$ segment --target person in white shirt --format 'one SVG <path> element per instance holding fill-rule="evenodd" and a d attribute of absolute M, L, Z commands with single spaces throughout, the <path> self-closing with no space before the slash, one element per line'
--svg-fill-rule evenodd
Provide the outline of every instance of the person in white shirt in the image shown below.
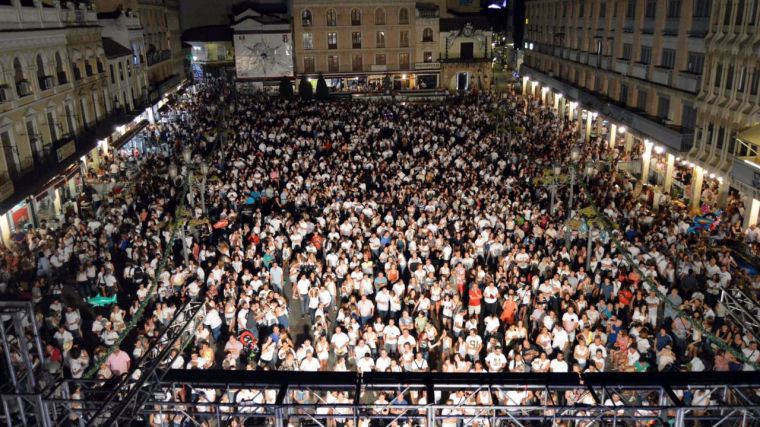
<path fill-rule="evenodd" d="M 507 364 L 507 360 L 505 356 L 502 352 L 501 346 L 497 345 L 494 349 L 494 351 L 489 353 L 486 357 L 485 361 L 489 372 L 501 372 Z"/>
<path fill-rule="evenodd" d="M 550 364 L 550 371 L 554 373 L 563 372 L 568 372 L 568 365 L 564 358 L 563 353 L 558 353 L 555 360 L 554 358 Z"/>
<path fill-rule="evenodd" d="M 306 356 L 300 363 L 300 370 L 305 371 L 310 371 L 312 372 L 320 370 L 320 364 L 317 358 L 313 358 L 313 353 L 310 349 L 306 351 Z"/>

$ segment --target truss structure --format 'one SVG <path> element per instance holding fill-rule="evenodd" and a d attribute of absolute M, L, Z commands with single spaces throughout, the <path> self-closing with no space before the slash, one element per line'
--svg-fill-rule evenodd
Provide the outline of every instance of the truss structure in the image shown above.
<path fill-rule="evenodd" d="M 109 391 L 92 382 L 85 398 L 79 400 L 51 399 L 52 403 L 86 419 L 93 425 L 127 425 L 132 421 L 145 423 L 165 420 L 199 426 L 213 419 L 219 425 L 229 425 L 233 417 L 257 425 L 267 424 L 279 427 L 304 424 L 322 426 L 350 422 L 357 427 L 376 419 L 381 425 L 470 426 L 496 426 L 557 425 L 573 421 L 578 426 L 629 425 L 633 426 L 660 425 L 687 426 L 699 421 L 702 425 L 755 426 L 760 415 L 760 372 L 745 372 L 733 375 L 723 373 L 593 374 L 510 374 L 386 373 L 306 372 L 172 370 L 154 377 L 158 383 L 135 385 L 143 390 L 140 400 L 130 400 L 130 393 L 122 394 L 125 400 L 115 399 L 105 402 L 98 397 Z M 378 403 L 379 393 L 387 395 L 387 403 Z M 406 402 L 393 400 L 400 393 L 404 394 Z M 70 386 L 85 386 L 82 382 L 70 380 Z"/>
<path fill-rule="evenodd" d="M 9 427 L 14 424 L 46 426 L 51 425 L 47 404 L 43 399 L 43 391 L 49 384 L 50 378 L 44 367 L 45 356 L 42 347 L 33 307 L 31 301 L 0 301 L 0 338 L 2 342 L 2 379 L 0 383 L 0 399 L 2 403 L 2 418 Z"/>
<path fill-rule="evenodd" d="M 760 307 L 754 299 L 743 290 L 739 288 L 724 289 L 721 292 L 720 302 L 727 308 L 727 314 L 736 324 L 740 325 L 756 339 L 760 339 Z"/>

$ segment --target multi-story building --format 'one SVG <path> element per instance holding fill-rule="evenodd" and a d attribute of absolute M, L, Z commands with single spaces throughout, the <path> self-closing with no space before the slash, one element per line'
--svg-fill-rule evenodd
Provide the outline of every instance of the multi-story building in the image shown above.
<path fill-rule="evenodd" d="M 133 10 L 124 10 L 120 5 L 113 10 L 104 11 L 99 8 L 98 21 L 102 28 L 103 46 L 108 62 L 109 81 L 112 97 L 112 102 L 115 110 L 133 111 L 147 103 L 148 85 L 148 77 L 142 26 L 137 12 Z M 100 8 L 101 4 L 95 4 Z"/>
<path fill-rule="evenodd" d="M 179 21 L 179 0 L 131 0 L 136 5 L 143 28 L 143 33 L 145 44 L 145 51 L 148 68 L 149 87 L 149 98 L 153 102 L 170 88 L 177 85 L 185 77 L 185 60 L 181 43 L 181 33 Z"/>
<path fill-rule="evenodd" d="M 247 91 L 260 90 L 266 86 L 270 88 L 277 87 L 282 77 L 293 78 L 294 62 L 291 24 L 286 5 L 278 2 L 273 2 L 266 4 L 254 4 L 238 10 L 234 17 L 233 30 L 235 73 L 237 78 L 238 90 Z"/>
<path fill-rule="evenodd" d="M 699 124 L 692 149 L 687 157 L 699 170 L 695 184 L 698 189 L 711 195 L 715 193 L 710 187 L 709 175 L 730 176 L 730 185 L 741 194 L 745 210 L 744 225 L 757 224 L 760 202 L 760 115 L 760 1 L 714 0 L 710 16 L 709 31 L 706 38 L 706 54 L 704 60 L 704 72 L 697 101 L 697 116 Z M 724 186 L 716 193 L 719 199 L 725 198 L 728 187 Z"/>
<path fill-rule="evenodd" d="M 106 78 L 106 58 L 102 47 L 101 32 L 94 9 L 84 2 L 56 2 L 49 4 L 13 1 L 0 3 L 0 25 L 4 30 L 0 35 L 0 175 L 0 199 L 4 213 L 0 218 L 0 232 L 5 236 L 31 221 L 33 214 L 27 203 L 20 201 L 32 192 L 31 185 L 37 182 L 42 183 L 49 172 L 66 166 L 95 145 L 94 130 L 100 125 L 108 122 L 113 108 Z M 41 208 L 54 207 L 60 210 L 62 204 L 76 194 L 76 182 L 65 178 L 49 184 L 33 197 Z"/>
<path fill-rule="evenodd" d="M 492 36 L 487 20 L 479 16 L 459 13 L 456 17 L 448 10 L 447 3 L 461 6 L 457 12 L 480 8 L 442 0 L 418 3 L 407 0 L 386 0 L 382 1 L 352 0 L 338 5 L 328 0 L 296 0 L 293 7 L 294 23 L 293 27 L 296 74 L 310 77 L 323 74 L 330 85 L 340 89 L 379 88 L 386 77 L 392 79 L 394 89 L 446 87 L 453 90 L 486 87 L 482 82 L 489 79 Z"/>
<path fill-rule="evenodd" d="M 358 86 L 380 86 L 387 75 L 401 87 L 408 87 L 414 84 L 410 75 L 417 41 L 416 15 L 415 2 L 410 0 L 353 0 L 339 3 L 329 0 L 295 0 L 293 10 L 294 22 L 293 26 L 296 74 L 309 76 L 324 75 L 332 86 L 347 88 Z M 432 34 L 434 30 L 422 28 L 421 32 Z"/>
<path fill-rule="evenodd" d="M 558 109 L 559 113 L 577 118 L 586 137 L 597 131 L 606 132 L 613 144 L 624 138 L 626 151 L 638 146 L 641 151 L 641 161 L 636 168 L 642 177 L 643 188 L 655 194 L 666 193 L 675 198 L 689 199 L 695 208 L 700 199 L 696 183 L 702 174 L 685 160 L 693 142 L 697 119 L 697 96 L 703 84 L 702 79 L 706 51 L 705 43 L 712 7 L 711 0 L 527 0 L 526 7 L 525 61 L 522 69 L 524 89 Z M 727 189 L 727 175 L 713 174 L 712 186 Z M 620 130 L 628 130 L 622 137 Z"/>

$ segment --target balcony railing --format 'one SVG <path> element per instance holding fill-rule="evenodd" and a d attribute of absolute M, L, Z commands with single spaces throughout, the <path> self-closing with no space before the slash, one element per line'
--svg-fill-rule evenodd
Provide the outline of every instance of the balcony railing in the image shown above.
<path fill-rule="evenodd" d="M 40 89 L 44 91 L 45 90 L 52 89 L 54 86 L 54 78 L 51 76 L 41 76 L 38 78 Z"/>
<path fill-rule="evenodd" d="M 675 87 L 681 90 L 696 94 L 699 90 L 701 80 L 701 76 L 697 74 L 690 73 L 685 71 L 681 71 L 675 79 L 674 84 Z"/>
<path fill-rule="evenodd" d="M 171 59 L 171 50 L 162 50 L 160 51 L 155 51 L 147 53 L 147 62 L 149 66 L 155 65 L 155 64 Z"/>

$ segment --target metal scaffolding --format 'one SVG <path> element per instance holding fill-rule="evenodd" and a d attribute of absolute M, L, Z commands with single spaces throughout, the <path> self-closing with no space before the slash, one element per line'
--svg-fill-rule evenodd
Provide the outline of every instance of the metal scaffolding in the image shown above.
<path fill-rule="evenodd" d="M 31 301 L 0 301 L 0 338 L 2 342 L 2 380 L 0 384 L 0 400 L 2 400 L 3 419 L 8 426 L 19 424 L 25 426 L 51 426 L 51 420 L 46 401 L 43 400 L 43 390 L 49 385 L 50 377 L 44 367 L 45 355 L 42 347 L 33 307 Z"/>
<path fill-rule="evenodd" d="M 728 289 L 724 288 L 721 291 L 721 296 L 720 301 L 726 308 L 727 315 L 738 325 L 740 325 L 756 339 L 760 338 L 760 308 L 753 298 L 748 295 L 745 291 L 739 288 L 732 288 Z"/>
<path fill-rule="evenodd" d="M 149 348 L 130 370 L 128 374 L 121 377 L 115 381 L 108 381 L 89 379 L 71 379 L 59 381 L 49 389 L 45 397 L 48 402 L 52 402 L 56 411 L 80 420 L 88 425 L 125 425 L 135 417 L 138 411 L 162 383 L 162 378 L 169 370 L 172 364 L 194 338 L 195 327 L 205 317 L 206 309 L 205 302 L 199 298 L 187 302 L 181 307 Z M 81 390 L 78 398 L 70 398 L 76 389 Z M 62 417 L 57 425 L 64 423 L 68 417 Z"/>
<path fill-rule="evenodd" d="M 379 420 L 382 425 L 426 425 L 500 426 L 533 424 L 550 425 L 571 421 L 579 425 L 661 425 L 687 426 L 699 421 L 706 425 L 755 425 L 760 414 L 760 372 L 746 372 L 730 375 L 723 373 L 672 373 L 638 374 L 596 373 L 582 374 L 390 373 L 304 372 L 172 370 L 156 377 L 158 382 L 145 391 L 147 399 L 136 402 L 114 400 L 105 404 L 98 400 L 98 394 L 106 390 L 95 388 L 77 402 L 57 398 L 55 404 L 75 407 L 71 411 L 86 417 L 94 413 L 111 413 L 111 420 L 96 425 L 123 425 L 129 420 L 167 425 L 172 421 L 194 425 L 209 424 L 228 425 L 234 417 L 257 425 L 266 424 L 280 426 L 305 424 L 327 426 L 329 421 L 350 422 L 355 426 L 365 425 L 369 420 Z M 135 410 L 131 419 L 115 417 L 126 403 Z M 388 397 L 385 401 L 377 400 L 382 392 Z"/>

